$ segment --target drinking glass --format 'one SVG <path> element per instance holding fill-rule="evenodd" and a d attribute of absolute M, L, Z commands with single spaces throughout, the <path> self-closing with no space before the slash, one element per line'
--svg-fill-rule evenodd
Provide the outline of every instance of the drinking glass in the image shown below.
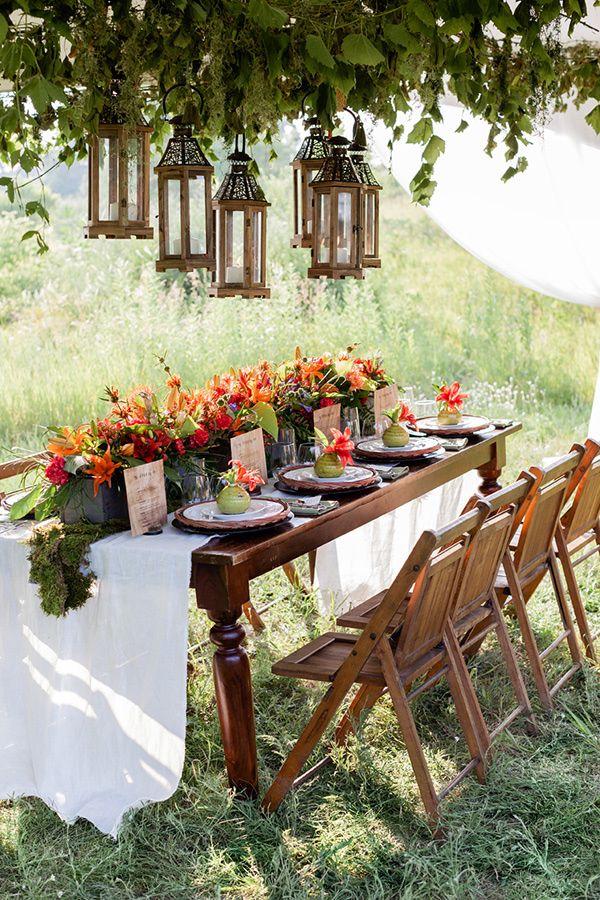
<path fill-rule="evenodd" d="M 303 443 L 299 445 L 298 452 L 298 463 L 306 465 L 312 465 L 322 453 L 322 447 L 313 443 Z"/>
<path fill-rule="evenodd" d="M 416 400 L 413 405 L 413 410 L 417 419 L 426 417 L 437 416 L 437 405 L 435 400 Z"/>
<path fill-rule="evenodd" d="M 213 476 L 208 475 L 203 468 L 196 471 L 187 473 L 183 476 L 181 484 L 182 496 L 183 503 L 188 503 L 199 502 L 209 500 L 215 497 L 217 490 L 217 479 Z"/>
<path fill-rule="evenodd" d="M 268 462 L 270 471 L 275 474 L 281 469 L 295 464 L 297 456 L 296 451 L 295 434 L 293 429 L 285 428 L 280 428 L 278 435 L 278 440 L 272 443 L 268 448 Z"/>
<path fill-rule="evenodd" d="M 358 409 L 350 407 L 342 408 L 341 415 L 341 427 L 342 433 L 348 426 L 350 429 L 350 437 L 355 442 L 359 440 L 361 436 L 361 429 Z"/>

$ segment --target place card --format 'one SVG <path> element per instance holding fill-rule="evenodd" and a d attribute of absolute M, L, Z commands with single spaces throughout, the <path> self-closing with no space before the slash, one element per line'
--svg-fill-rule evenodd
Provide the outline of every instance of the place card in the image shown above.
<path fill-rule="evenodd" d="M 385 410 L 393 409 L 397 405 L 399 398 L 399 392 L 396 384 L 391 384 L 374 391 L 374 418 L 376 426 L 382 422 L 383 418 L 383 414 Z"/>
<path fill-rule="evenodd" d="M 151 463 L 124 469 L 124 475 L 127 499 L 132 536 L 138 536 L 162 527 L 167 521 L 167 506 L 163 459 Z"/>
<path fill-rule="evenodd" d="M 263 434 L 263 429 L 259 427 L 249 432 L 244 433 L 231 438 L 230 443 L 231 460 L 239 460 L 248 470 L 257 470 L 265 482 L 267 481 L 267 468 Z"/>
<path fill-rule="evenodd" d="M 341 420 L 341 404 L 337 403 L 336 404 L 313 410 L 313 422 L 314 428 L 318 428 L 329 440 L 332 436 L 331 431 L 332 427 L 340 430 Z"/>

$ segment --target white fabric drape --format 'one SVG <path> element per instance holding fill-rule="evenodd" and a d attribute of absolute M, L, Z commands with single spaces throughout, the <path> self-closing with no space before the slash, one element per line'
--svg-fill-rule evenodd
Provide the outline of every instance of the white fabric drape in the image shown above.
<path fill-rule="evenodd" d="M 82 816 L 115 837 L 125 812 L 150 801 L 165 800 L 176 790 L 181 774 L 185 751 L 188 596 L 192 550 L 202 544 L 203 537 L 182 535 L 167 527 L 161 536 L 132 538 L 128 531 L 92 545 L 91 565 L 98 578 L 97 591 L 82 608 L 60 619 L 42 613 L 37 587 L 28 581 L 29 571 L 27 539 L 31 526 L 27 524 L 0 532 L 0 799 L 31 795 L 42 799 L 69 823 Z"/>
<path fill-rule="evenodd" d="M 483 153 L 489 127 L 449 100 L 442 105 L 443 123 L 436 125 L 435 132 L 446 141 L 446 151 L 436 162 L 435 175 L 437 186 L 427 212 L 454 240 L 483 262 L 519 284 L 555 298 L 596 307 L 600 305 L 600 138 L 584 120 L 590 105 L 579 110 L 572 106 L 565 112 L 554 115 L 541 132 L 531 136 L 531 145 L 523 151 L 529 162 L 528 168 L 505 183 L 500 178 L 508 166 L 501 146 L 489 157 Z M 421 147 L 401 141 L 395 143 L 390 159 L 387 129 L 378 124 L 372 134 L 378 155 L 389 164 L 394 175 L 406 190 L 420 165 Z M 589 434 L 600 436 L 600 373 Z M 467 129 L 459 134 L 456 130 L 463 119 L 469 123 Z"/>

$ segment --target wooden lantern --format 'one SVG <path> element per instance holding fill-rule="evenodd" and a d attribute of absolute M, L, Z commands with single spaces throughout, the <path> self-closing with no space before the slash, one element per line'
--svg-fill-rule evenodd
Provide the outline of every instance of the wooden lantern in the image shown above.
<path fill-rule="evenodd" d="M 239 296 L 251 298 L 256 297 L 270 298 L 270 290 L 266 285 L 266 223 L 268 203 L 253 174 L 247 172 L 251 158 L 245 151 L 245 137 L 240 151 L 236 137 L 235 151 L 228 157 L 231 167 L 213 198 L 214 226 L 216 249 L 216 269 L 209 292 L 211 296 L 224 297 Z"/>
<path fill-rule="evenodd" d="M 294 235 L 290 243 L 292 248 L 312 246 L 313 196 L 311 181 L 321 168 L 323 161 L 329 154 L 329 148 L 318 119 L 312 116 L 306 123 L 310 128 L 291 164 L 293 173 Z"/>
<path fill-rule="evenodd" d="M 315 278 L 322 276 L 335 279 L 350 277 L 361 279 L 365 276 L 362 269 L 363 242 L 362 237 L 362 183 L 347 152 L 350 143 L 345 137 L 337 136 L 329 139 L 331 155 L 325 159 L 320 170 L 312 181 L 314 217 L 311 259 L 312 264 L 308 271 L 308 277 Z"/>
<path fill-rule="evenodd" d="M 109 99 L 105 118 L 100 122 L 97 135 L 91 135 L 89 141 L 88 168 L 88 223 L 84 231 L 85 238 L 106 237 L 120 239 L 135 237 L 144 239 L 153 237 L 153 230 L 149 222 L 150 137 L 153 129 L 143 122 L 134 126 L 124 123 L 118 109 L 118 88 L 113 88 Z"/>
<path fill-rule="evenodd" d="M 383 189 L 375 177 L 369 164 L 363 157 L 368 147 L 354 140 L 349 149 L 349 154 L 362 184 L 362 192 L 363 256 L 362 263 L 363 267 L 381 267 L 381 260 L 379 254 L 379 192 Z"/>
<path fill-rule="evenodd" d="M 173 120 L 174 132 L 159 163 L 154 170 L 158 177 L 159 257 L 156 263 L 156 270 L 177 269 L 188 272 L 202 267 L 213 271 L 215 266 L 212 207 L 212 178 L 214 171 L 192 133 L 192 126 Z"/>

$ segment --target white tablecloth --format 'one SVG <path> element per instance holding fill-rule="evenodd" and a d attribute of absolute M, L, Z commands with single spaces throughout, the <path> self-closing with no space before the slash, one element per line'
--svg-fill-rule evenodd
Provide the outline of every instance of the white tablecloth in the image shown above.
<path fill-rule="evenodd" d="M 182 534 L 167 526 L 162 535 L 132 538 L 128 531 L 92 545 L 91 566 L 98 578 L 96 591 L 85 606 L 60 619 L 43 614 L 36 586 L 29 583 L 28 545 L 29 523 L 7 528 L 0 522 L 0 799 L 29 795 L 41 798 L 67 822 L 83 816 L 102 831 L 115 837 L 126 812 L 149 802 L 167 799 L 176 790 L 182 771 L 185 750 L 188 613 L 191 551 L 212 539 Z M 448 486 L 325 547 L 317 554 L 320 587 L 340 589 L 347 599 L 360 600 L 389 583 L 421 528 L 454 516 L 464 496 L 472 492 L 472 479 Z M 306 520 L 294 518 L 291 522 L 295 527 Z"/>

